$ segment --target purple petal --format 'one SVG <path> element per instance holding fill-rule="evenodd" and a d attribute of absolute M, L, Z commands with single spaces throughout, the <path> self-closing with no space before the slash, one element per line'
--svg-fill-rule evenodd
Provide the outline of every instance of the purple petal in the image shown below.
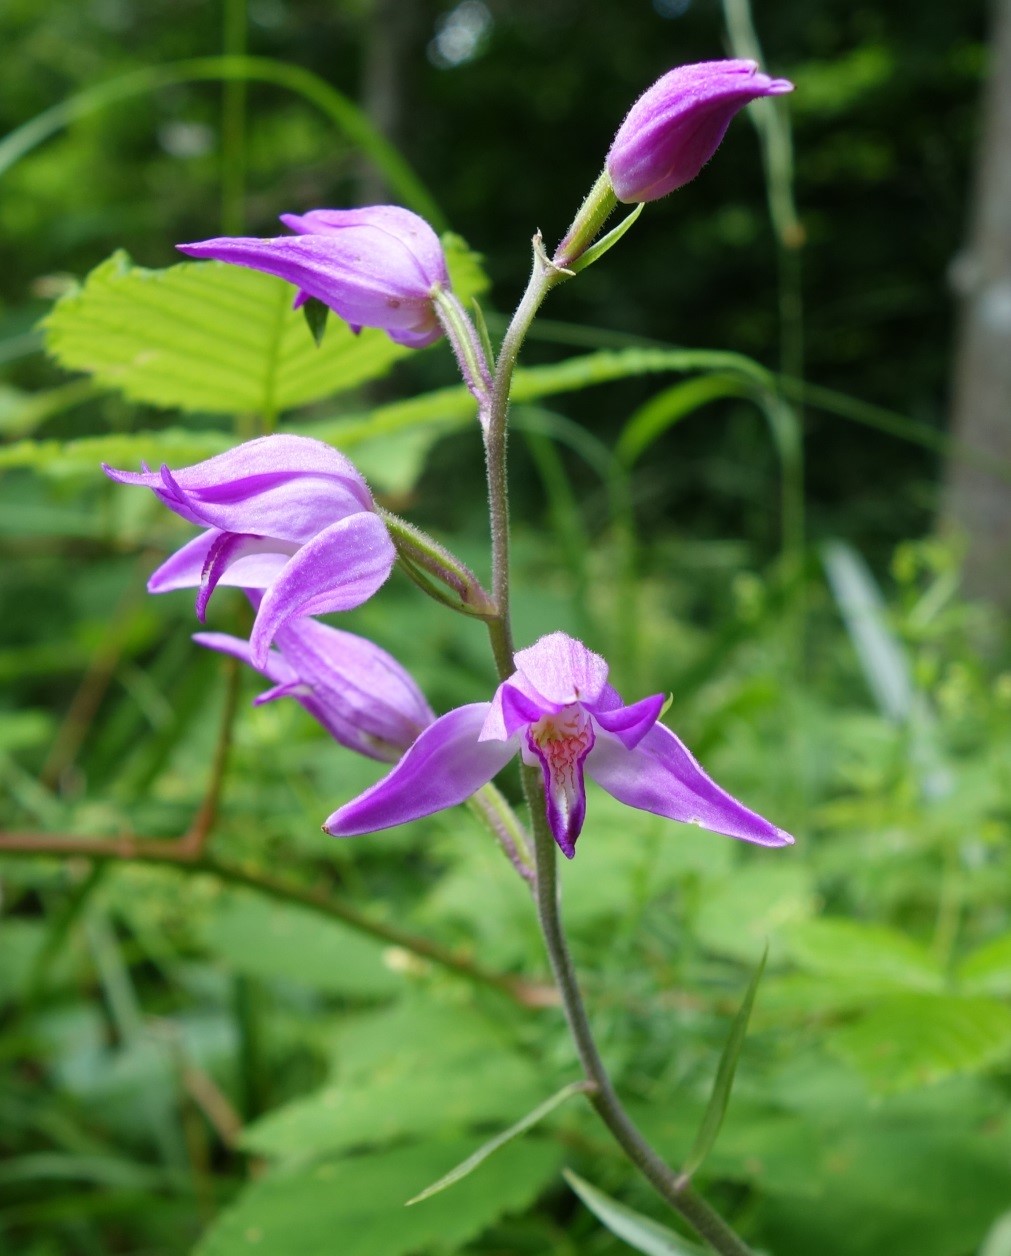
<path fill-rule="evenodd" d="M 299 234 L 333 234 L 351 227 L 371 227 L 385 232 L 403 243 L 417 261 L 420 274 L 430 287 L 437 282 L 448 287 L 449 277 L 443 247 L 436 233 L 423 218 L 399 206 L 380 205 L 347 210 L 316 209 L 303 215 L 281 214 L 280 221 Z"/>
<path fill-rule="evenodd" d="M 326 443 L 299 436 L 274 435 L 247 442 L 227 452 L 181 470 L 132 473 L 105 467 L 106 474 L 118 482 L 147 486 L 171 509 L 189 521 L 224 531 L 272 536 L 300 544 L 337 519 L 373 506 L 372 497 L 362 476 L 346 458 Z"/>
<path fill-rule="evenodd" d="M 494 777 L 517 751 L 515 743 L 493 741 L 479 742 L 478 737 L 488 711 L 489 703 L 479 703 L 458 708 L 443 716 L 423 732 L 401 761 L 385 778 L 331 815 L 322 827 L 331 835 L 346 837 L 399 825 L 461 803 Z"/>
<path fill-rule="evenodd" d="M 200 577 L 200 585 L 195 607 L 196 613 L 201 622 L 205 621 L 207 603 L 215 588 L 231 568 L 243 559 L 258 558 L 269 555 L 276 566 L 278 557 L 276 542 L 261 537 L 230 533 L 219 533 L 208 552 Z"/>
<path fill-rule="evenodd" d="M 500 685 L 494 695 L 487 720 L 481 734 L 481 740 L 505 740 L 511 737 L 523 727 L 540 719 L 544 715 L 560 710 L 558 704 L 546 703 L 535 695 L 524 692 L 513 679 Z"/>
<path fill-rule="evenodd" d="M 277 633 L 276 644 L 315 699 L 326 707 L 332 720 L 356 731 L 354 748 L 377 758 L 396 760 L 436 718 L 411 675 L 388 653 L 365 638 L 307 619 L 295 619 Z"/>
<path fill-rule="evenodd" d="M 150 577 L 147 586 L 150 593 L 162 593 L 184 588 L 200 586 L 210 551 L 221 538 L 230 535 L 212 528 L 190 541 L 168 558 Z M 275 580 L 291 557 L 292 548 L 281 548 L 276 541 L 270 551 L 257 552 L 234 558 L 231 564 L 220 576 L 218 583 L 250 589 L 265 589 Z"/>
<path fill-rule="evenodd" d="M 426 275 L 419 260 L 402 241 L 375 226 L 352 226 L 340 231 L 266 239 L 220 238 L 177 247 L 189 256 L 219 260 L 256 269 L 293 283 L 300 291 L 324 302 L 348 323 L 380 328 L 390 333 L 411 333 L 433 343 L 443 334 L 431 301 L 431 289 L 438 280 Z"/>
<path fill-rule="evenodd" d="M 600 727 L 618 737 L 626 748 L 633 749 L 656 723 L 664 704 L 665 698 L 664 694 L 656 694 L 629 706 L 622 706 L 617 709 L 593 710 L 593 717 Z"/>
<path fill-rule="evenodd" d="M 685 823 L 693 823 L 716 832 L 766 846 L 792 845 L 792 837 L 740 803 L 709 778 L 681 741 L 664 725 L 656 724 L 633 750 L 628 749 L 615 738 L 600 736 L 587 762 L 585 771 L 611 795 L 628 805 Z"/>
<path fill-rule="evenodd" d="M 263 597 L 250 639 L 254 664 L 258 666 L 279 628 L 290 619 L 352 609 L 360 605 L 375 593 L 388 577 L 396 557 L 396 551 L 382 522 L 373 512 L 361 512 L 340 520 L 321 532 L 297 551 Z"/>
<path fill-rule="evenodd" d="M 606 167 L 617 198 L 625 203 L 656 200 L 693 179 L 715 152 L 735 114 L 752 99 L 792 91 L 791 83 L 759 73 L 755 62 L 743 60 L 722 60 L 679 66 L 664 75 L 635 102 L 618 131 L 606 158 Z"/>
<path fill-rule="evenodd" d="M 599 699 L 606 685 L 608 666 L 604 659 L 591 651 L 579 641 L 560 631 L 541 638 L 531 646 L 518 652 L 515 657 L 517 669 L 537 693 L 549 702 L 563 707 L 576 701 L 591 705 Z"/>
<path fill-rule="evenodd" d="M 567 858 L 574 858 L 575 844 L 584 823 L 586 806 L 584 764 L 596 741 L 590 716 L 575 704 L 565 711 L 529 728 L 526 739 L 527 754 L 523 757 L 538 764 L 542 769 L 549 826 L 556 842 Z"/>

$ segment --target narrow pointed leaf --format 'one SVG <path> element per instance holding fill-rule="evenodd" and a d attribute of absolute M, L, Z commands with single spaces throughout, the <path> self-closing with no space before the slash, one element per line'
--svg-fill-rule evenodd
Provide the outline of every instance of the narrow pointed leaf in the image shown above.
<path fill-rule="evenodd" d="M 570 1187 L 606 1227 L 610 1232 L 636 1250 L 649 1256 L 704 1256 L 702 1249 L 686 1240 L 674 1231 L 618 1202 L 568 1169 L 564 1169 L 563 1174 Z"/>
<path fill-rule="evenodd" d="M 324 338 L 329 311 L 329 307 L 321 301 L 315 298 L 308 298 L 301 307 L 304 317 L 317 348 L 321 346 Z"/>
<path fill-rule="evenodd" d="M 749 1021 L 756 994 L 766 963 L 768 951 L 767 945 L 752 977 L 741 1005 L 735 1017 L 721 1057 L 709 1102 L 693 1147 L 683 1168 L 683 1173 L 689 1177 L 697 1171 L 714 1145 L 722 1125 L 729 1102 L 738 1061 L 746 1036 Z"/>
<path fill-rule="evenodd" d="M 595 244 L 582 253 L 571 265 L 570 269 L 577 273 L 595 262 L 617 244 L 638 218 L 644 207 L 644 203 L 640 203 L 618 224 Z"/>
<path fill-rule="evenodd" d="M 551 1112 L 575 1094 L 586 1093 L 590 1083 L 579 1081 L 566 1086 L 507 1129 L 489 1140 L 463 1161 L 438 1180 L 407 1201 L 406 1206 L 411 1206 L 439 1193 L 463 1179 L 495 1152 L 513 1139 L 526 1132 Z"/>

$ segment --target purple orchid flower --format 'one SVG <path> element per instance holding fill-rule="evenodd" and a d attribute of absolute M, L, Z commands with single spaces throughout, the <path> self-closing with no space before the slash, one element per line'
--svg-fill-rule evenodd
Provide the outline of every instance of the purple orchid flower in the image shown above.
<path fill-rule="evenodd" d="M 362 476 L 348 459 L 324 442 L 295 435 L 272 435 L 257 439 L 185 469 L 133 472 L 102 468 L 116 482 L 148 486 L 167 507 L 188 521 L 207 529 L 171 556 L 148 580 L 150 593 L 197 586 L 196 611 L 202 622 L 210 595 L 219 583 L 264 591 L 249 643 L 252 665 L 264 668 L 270 643 L 284 624 L 294 618 L 352 609 L 370 598 L 389 576 L 397 554 Z"/>
<path fill-rule="evenodd" d="M 543 772 L 549 826 L 563 854 L 572 859 L 585 814 L 584 771 L 616 799 L 636 808 L 766 846 L 791 845 L 793 838 L 744 806 L 714 783 L 673 733 L 657 721 L 665 700 L 661 693 L 627 706 L 607 682 L 608 666 L 602 658 L 568 635 L 557 631 L 516 654 L 517 671 L 498 688 L 491 703 L 478 703 L 454 709 L 425 730 L 397 766 L 381 781 L 328 817 L 323 829 L 336 836 L 351 836 L 404 823 L 462 802 L 490 780 L 516 754 Z"/>
<path fill-rule="evenodd" d="M 297 285 L 296 308 L 312 297 L 334 310 L 356 333 L 366 326 L 384 330 L 398 344 L 417 349 L 436 342 L 443 333 L 432 303 L 433 287 L 450 288 L 446 258 L 438 236 L 426 221 L 409 210 L 395 206 L 381 205 L 349 210 L 315 210 L 303 215 L 281 214 L 281 221 L 297 234 L 269 239 L 227 237 L 176 246 L 186 255 L 240 265 L 273 275 Z"/>
<path fill-rule="evenodd" d="M 415 681 L 393 657 L 367 639 L 305 618 L 290 620 L 278 630 L 275 639 L 276 648 L 269 651 L 262 665 L 255 662 L 249 642 L 223 633 L 197 633 L 193 639 L 201 645 L 232 656 L 257 669 L 273 683 L 273 687 L 256 697 L 254 706 L 284 697 L 293 697 L 338 743 L 367 757 L 395 763 L 435 717 Z M 249 591 L 255 607 L 260 596 Z"/>
<path fill-rule="evenodd" d="M 618 131 L 606 158 L 606 169 L 618 200 L 627 203 L 656 201 L 694 178 L 717 150 L 735 113 L 754 98 L 791 92 L 794 85 L 785 79 L 773 79 L 758 71 L 756 62 L 745 60 L 722 60 L 678 66 L 663 76 L 635 102 Z"/>

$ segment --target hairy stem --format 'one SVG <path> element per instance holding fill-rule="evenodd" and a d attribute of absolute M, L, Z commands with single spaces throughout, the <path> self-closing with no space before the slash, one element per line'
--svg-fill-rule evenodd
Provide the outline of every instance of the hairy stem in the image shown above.
<path fill-rule="evenodd" d="M 533 239 L 533 264 L 528 284 L 504 336 L 499 353 L 484 428 L 492 549 L 492 593 L 497 612 L 496 619 L 489 621 L 489 635 L 500 679 L 506 679 L 514 671 L 509 601 L 509 518 L 507 460 L 507 421 L 512 380 L 519 352 L 533 319 L 551 287 L 569 276 L 549 262 L 544 252 L 541 237 L 538 232 Z"/>
<path fill-rule="evenodd" d="M 537 767 L 523 767 L 523 786 L 531 809 L 536 861 L 535 897 L 541 929 L 569 1028 L 587 1081 L 592 1084 L 587 1097 L 626 1155 L 639 1169 L 661 1197 L 678 1212 L 715 1251 L 726 1256 L 750 1256 L 750 1250 L 711 1207 L 692 1189 L 689 1178 L 672 1170 L 642 1135 L 623 1107 L 600 1056 L 592 1034 L 561 920 L 554 840 L 548 827 L 541 775 Z"/>

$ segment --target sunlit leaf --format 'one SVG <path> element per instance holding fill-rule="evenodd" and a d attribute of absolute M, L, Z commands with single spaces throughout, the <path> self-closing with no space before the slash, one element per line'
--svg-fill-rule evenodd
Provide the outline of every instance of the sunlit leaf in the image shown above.
<path fill-rule="evenodd" d="M 89 372 L 98 383 L 116 388 L 133 401 L 200 412 L 251 413 L 271 418 L 295 406 L 329 396 L 385 374 L 394 361 L 408 352 L 378 330 L 366 329 L 357 337 L 337 319 L 318 349 L 300 312 L 292 309 L 293 287 L 281 280 L 247 268 L 214 262 L 185 262 L 160 271 L 136 267 L 124 253 L 117 253 L 94 269 L 80 287 L 59 300 L 45 322 L 47 349 L 64 368 Z"/>

